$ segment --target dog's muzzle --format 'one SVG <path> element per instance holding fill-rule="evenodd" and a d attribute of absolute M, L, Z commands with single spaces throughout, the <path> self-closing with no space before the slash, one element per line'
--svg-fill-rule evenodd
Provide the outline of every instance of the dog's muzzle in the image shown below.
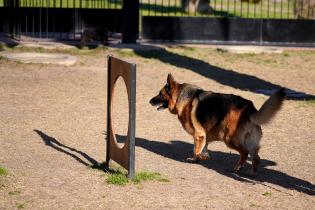
<path fill-rule="evenodd" d="M 167 108 L 168 108 L 168 102 L 164 100 L 161 100 L 159 96 L 155 96 L 157 97 L 153 97 L 150 101 L 150 104 L 153 106 L 157 106 L 157 109 L 158 111 L 163 110 Z"/>

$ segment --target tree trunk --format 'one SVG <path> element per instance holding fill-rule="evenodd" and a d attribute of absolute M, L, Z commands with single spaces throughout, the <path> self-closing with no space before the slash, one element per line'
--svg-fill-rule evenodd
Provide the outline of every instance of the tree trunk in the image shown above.
<path fill-rule="evenodd" d="M 184 12 L 191 13 L 195 12 L 202 13 L 210 13 L 212 12 L 212 8 L 210 6 L 210 0 L 181 0 L 181 3 L 182 9 Z"/>

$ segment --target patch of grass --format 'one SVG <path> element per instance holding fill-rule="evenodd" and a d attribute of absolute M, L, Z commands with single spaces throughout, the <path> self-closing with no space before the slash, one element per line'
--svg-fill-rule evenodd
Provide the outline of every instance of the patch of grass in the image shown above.
<path fill-rule="evenodd" d="M 131 57 L 136 56 L 135 52 L 132 50 L 118 50 L 118 55 L 121 57 Z"/>
<path fill-rule="evenodd" d="M 0 51 L 2 51 L 6 48 L 5 47 L 3 43 L 0 43 Z"/>
<path fill-rule="evenodd" d="M 123 170 L 125 169 L 117 168 L 119 169 L 111 170 L 108 172 L 110 173 L 106 180 L 107 183 L 116 185 L 121 186 L 123 186 L 131 183 L 136 184 L 140 184 L 145 181 L 154 181 L 165 182 L 169 182 L 169 180 L 161 175 L 160 173 L 144 171 L 141 171 L 135 174 L 134 178 L 130 180 L 127 177 L 127 171 Z"/>
<path fill-rule="evenodd" d="M 289 57 L 291 55 L 287 52 L 283 52 L 282 55 L 285 57 Z"/>
<path fill-rule="evenodd" d="M 166 178 L 161 176 L 161 174 L 155 172 L 151 172 L 141 171 L 143 172 L 136 173 L 136 174 L 132 181 L 137 184 L 142 182 L 143 181 L 153 181 L 155 180 L 161 182 L 168 182 L 170 181 Z"/>
<path fill-rule="evenodd" d="M 102 53 L 107 50 L 109 49 L 106 47 L 100 46 L 102 47 L 92 47 L 94 48 L 85 47 L 81 49 L 77 48 L 61 48 L 47 49 L 43 47 L 35 47 L 16 45 L 12 45 L 14 46 L 5 46 L 4 50 L 8 51 L 21 52 L 28 52 L 47 53 L 63 53 L 77 55 L 89 55 L 94 56 L 97 54 Z"/>
<path fill-rule="evenodd" d="M 2 60 L 6 60 L 5 57 L 1 56 L 0 57 L 0 62 Z"/>
<path fill-rule="evenodd" d="M 267 191 L 261 195 L 264 195 L 262 196 L 271 197 L 272 196 L 272 192 Z"/>
<path fill-rule="evenodd" d="M 12 196 L 19 195 L 21 192 L 18 190 L 14 190 L 16 191 L 12 191 L 8 193 L 8 194 Z"/>
<path fill-rule="evenodd" d="M 113 173 L 108 176 L 106 181 L 107 183 L 121 186 L 125 185 L 129 183 L 129 181 L 126 175 L 127 174 L 124 174 L 120 172 L 116 172 L 114 173 Z"/>
<path fill-rule="evenodd" d="M 262 63 L 269 64 L 274 62 L 274 61 L 270 59 L 265 59 L 261 61 L 264 62 Z"/>
<path fill-rule="evenodd" d="M 184 50 L 184 53 L 192 53 L 197 51 L 198 50 L 194 47 L 186 46 L 181 46 L 180 48 Z"/>
<path fill-rule="evenodd" d="M 20 203 L 22 204 L 17 204 L 17 209 L 24 209 L 25 207 L 25 203 Z"/>
<path fill-rule="evenodd" d="M 190 56 L 195 55 L 199 52 L 198 51 L 196 48 L 187 46 L 182 46 L 180 47 L 181 51 L 177 52 L 180 54 L 184 56 Z"/>
<path fill-rule="evenodd" d="M 247 53 L 238 54 L 242 56 L 241 57 L 245 58 L 250 57 L 251 58 L 252 57 L 256 57 L 254 56 L 258 55 L 252 52 L 245 52 Z"/>
<path fill-rule="evenodd" d="M 307 100 L 301 101 L 299 102 L 298 107 L 306 107 L 313 106 L 311 107 L 315 106 L 315 99 L 309 99 L 311 100 Z"/>
<path fill-rule="evenodd" d="M 7 174 L 8 173 L 6 169 L 4 167 L 0 166 L 0 176 L 3 176 Z"/>
<path fill-rule="evenodd" d="M 216 48 L 216 51 L 220 53 L 228 53 L 228 50 L 221 48 Z"/>
<path fill-rule="evenodd" d="M 249 206 L 252 207 L 261 207 L 259 205 L 252 203 L 251 202 Z"/>

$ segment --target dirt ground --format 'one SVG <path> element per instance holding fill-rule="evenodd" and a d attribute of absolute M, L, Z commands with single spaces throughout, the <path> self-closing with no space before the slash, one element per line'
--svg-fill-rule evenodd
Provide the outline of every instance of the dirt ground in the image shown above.
<path fill-rule="evenodd" d="M 159 112 L 147 102 L 156 94 L 165 82 L 168 73 L 172 73 L 178 81 L 193 83 L 203 88 L 218 92 L 238 94 L 253 101 L 258 109 L 268 96 L 257 93 L 257 89 L 274 89 L 282 86 L 291 90 L 315 96 L 315 51 L 307 49 L 285 49 L 282 54 L 245 54 L 239 55 L 217 50 L 212 47 L 184 46 L 170 46 L 153 51 L 141 50 L 136 51 L 114 48 L 91 50 L 52 50 L 77 56 L 78 62 L 74 66 L 66 67 L 55 65 L 33 64 L 24 64 L 0 59 L 0 165 L 8 170 L 8 175 L 0 177 L 0 209 L 176 209 L 315 209 L 315 138 L 315 100 L 286 100 L 282 109 L 271 123 L 263 127 L 264 134 L 260 154 L 262 161 L 256 178 L 250 178 L 245 175 L 237 175 L 231 171 L 238 158 L 238 154 L 219 141 L 208 146 L 212 159 L 196 164 L 185 163 L 184 159 L 192 155 L 192 137 L 185 133 L 176 117 L 167 111 Z M 136 170 L 157 172 L 168 178 L 169 182 L 148 181 L 138 185 L 117 186 L 106 183 L 107 174 L 89 166 L 105 161 L 105 147 L 104 134 L 106 127 L 106 83 L 107 79 L 106 58 L 110 54 L 137 64 L 136 141 Z M 117 132 L 124 134 L 127 122 L 127 107 L 125 98 L 121 103 L 118 99 L 114 108 Z M 41 49 L 31 49 L 21 48 L 14 51 L 48 51 Z"/>

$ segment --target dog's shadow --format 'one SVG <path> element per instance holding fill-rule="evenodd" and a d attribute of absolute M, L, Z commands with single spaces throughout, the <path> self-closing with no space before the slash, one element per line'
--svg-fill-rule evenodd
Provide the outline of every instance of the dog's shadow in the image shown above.
<path fill-rule="evenodd" d="M 277 164 L 271 160 L 261 159 L 258 171 L 258 175 L 255 177 L 250 177 L 245 174 L 236 174 L 233 172 L 233 168 L 240 156 L 236 154 L 222 152 L 218 151 L 210 151 L 211 158 L 210 160 L 202 161 L 198 163 L 207 168 L 228 177 L 241 181 L 250 182 L 254 184 L 259 183 L 265 185 L 267 185 L 263 183 L 268 183 L 276 185 L 283 187 L 287 189 L 291 189 L 311 195 L 315 195 L 315 186 L 311 183 L 307 181 L 291 176 L 283 172 L 278 171 L 273 169 L 267 168 L 267 166 L 273 166 Z M 186 158 L 191 156 L 193 149 L 193 145 L 189 143 L 184 142 L 175 140 L 168 143 L 153 141 L 141 138 L 136 138 L 136 146 L 143 148 L 147 150 L 155 153 L 164 157 L 172 159 L 177 161 L 184 162 Z M 125 137 L 117 135 L 117 141 L 119 141 Z M 251 168 L 248 164 L 244 168 Z M 268 185 L 268 187 L 272 187 Z"/>
<path fill-rule="evenodd" d="M 258 182 L 262 184 L 269 183 L 283 187 L 288 189 L 292 189 L 309 195 L 315 195 L 315 186 L 311 183 L 307 181 L 294 177 L 282 172 L 267 168 L 266 166 L 274 165 L 277 163 L 262 158 L 257 177 L 253 178 L 245 177 L 241 175 L 236 175 L 232 171 L 234 164 L 238 161 L 239 155 L 215 151 L 211 151 L 211 159 L 209 160 L 200 162 L 201 165 L 211 170 L 213 170 L 223 175 L 237 180 L 250 182 L 254 184 Z M 180 141 L 172 141 L 169 143 L 155 141 L 151 141 L 143 138 L 136 138 L 136 146 L 170 159 L 182 162 L 192 154 L 193 146 L 192 144 Z M 55 149 L 55 150 L 71 157 L 81 164 L 107 172 L 109 169 L 105 168 L 104 164 L 99 162 L 84 152 L 61 143 L 61 142 L 39 130 L 34 130 L 41 138 L 45 145 Z M 125 138 L 124 136 L 116 135 L 117 142 L 122 142 Z"/>

